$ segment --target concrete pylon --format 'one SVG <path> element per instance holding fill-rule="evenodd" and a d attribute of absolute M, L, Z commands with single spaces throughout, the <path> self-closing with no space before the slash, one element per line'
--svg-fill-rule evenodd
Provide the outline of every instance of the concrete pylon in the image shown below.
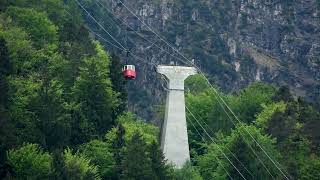
<path fill-rule="evenodd" d="M 174 66 L 166 66 L 159 65 L 157 68 L 157 72 L 166 76 L 169 81 L 168 88 L 166 104 L 165 115 L 164 122 L 162 128 L 161 143 L 161 147 L 168 162 L 174 164 L 178 168 L 182 167 L 186 161 L 190 160 L 188 139 L 185 108 L 184 82 L 184 81 L 188 76 L 193 75 L 197 73 L 196 69 L 192 67 Z"/>

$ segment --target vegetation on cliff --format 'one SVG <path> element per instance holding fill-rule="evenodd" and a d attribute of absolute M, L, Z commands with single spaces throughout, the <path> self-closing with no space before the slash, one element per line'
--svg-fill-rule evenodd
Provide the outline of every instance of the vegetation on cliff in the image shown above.
<path fill-rule="evenodd" d="M 197 119 L 206 124 L 205 128 L 213 138 L 214 143 L 200 126 L 196 124 L 194 116 L 188 112 L 188 133 L 192 160 L 181 169 L 175 169 L 167 163 L 159 147 L 159 127 L 146 123 L 127 110 L 127 96 L 125 88 L 125 81 L 119 73 L 122 65 L 117 54 L 106 48 L 92 37 L 87 28 L 81 11 L 74 1 L 52 0 L 8 0 L 0 2 L 0 178 L 27 179 L 163 179 L 220 179 L 239 178 L 239 171 L 248 179 L 279 179 L 284 178 L 278 169 L 246 133 L 250 132 L 279 165 L 290 179 L 318 179 L 320 170 L 319 137 L 320 115 L 319 108 L 292 95 L 287 87 L 280 88 L 256 82 L 235 94 L 227 95 L 216 89 L 241 121 L 240 123 L 225 113 L 216 97 L 216 93 L 209 88 L 202 76 L 193 76 L 186 81 L 186 105 Z M 195 37 L 200 40 L 205 32 L 198 32 Z M 223 55 L 215 49 L 217 55 Z"/>

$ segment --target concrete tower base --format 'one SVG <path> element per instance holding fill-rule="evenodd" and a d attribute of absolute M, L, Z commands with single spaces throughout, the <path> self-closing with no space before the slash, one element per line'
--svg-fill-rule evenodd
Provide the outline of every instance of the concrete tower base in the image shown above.
<path fill-rule="evenodd" d="M 174 164 L 178 168 L 182 167 L 186 161 L 190 160 L 188 140 L 186 119 L 185 106 L 184 85 L 184 81 L 188 76 L 196 74 L 196 69 L 192 67 L 172 66 L 161 66 L 161 65 L 157 67 L 158 73 L 165 75 L 169 81 L 168 88 L 169 88 L 167 96 L 164 123 L 163 122 L 161 141 L 161 147 L 168 162 Z"/>

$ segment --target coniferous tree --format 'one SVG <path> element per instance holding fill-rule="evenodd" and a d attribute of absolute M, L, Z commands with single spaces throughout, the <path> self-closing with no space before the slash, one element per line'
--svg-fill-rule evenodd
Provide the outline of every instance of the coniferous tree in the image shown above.
<path fill-rule="evenodd" d="M 58 149 L 56 150 L 52 153 L 53 161 L 54 172 L 53 175 L 54 178 L 52 179 L 66 179 L 66 176 L 64 167 L 64 163 L 63 154 L 60 149 L 58 151 Z"/>
<path fill-rule="evenodd" d="M 5 155 L 6 150 L 12 146 L 15 142 L 14 130 L 14 126 L 10 120 L 9 111 L 8 113 L 9 98 L 8 89 L 9 91 L 8 77 L 12 72 L 12 64 L 10 61 L 9 53 L 7 48 L 5 39 L 1 38 L 0 39 L 0 125 L 1 123 L 0 130 L 0 176 L 1 178 L 1 174 L 5 174 L 6 169 L 4 168 L 5 164 L 5 159 L 6 159 Z"/>
<path fill-rule="evenodd" d="M 8 104 L 8 91 L 9 87 L 8 86 L 8 82 L 7 78 L 12 72 L 12 64 L 10 61 L 9 53 L 7 48 L 5 39 L 1 38 L 0 39 L 0 106 L 4 107 L 2 108 L 7 108 Z"/>
<path fill-rule="evenodd" d="M 99 140 L 93 140 L 89 142 L 82 145 L 78 148 L 80 153 L 84 155 L 91 160 L 92 163 L 98 166 L 98 171 L 102 179 L 110 179 L 111 176 L 112 178 L 114 166 L 114 159 L 107 142 L 106 142 Z"/>
<path fill-rule="evenodd" d="M 119 105 L 114 111 L 114 118 L 116 118 L 116 117 L 127 109 L 127 93 L 125 87 L 126 82 L 125 79 L 122 74 L 122 64 L 119 57 L 114 53 L 112 53 L 111 56 L 110 73 L 110 77 L 112 84 L 113 90 L 119 93 L 119 101 L 120 99 Z"/>
<path fill-rule="evenodd" d="M 159 146 L 154 140 L 150 146 L 150 152 L 151 166 L 154 176 L 155 174 L 155 179 L 163 180 L 171 178 L 170 177 L 169 167 L 170 166 L 166 165 L 166 161 L 164 155 Z"/>
<path fill-rule="evenodd" d="M 98 167 L 92 163 L 90 159 L 83 155 L 77 152 L 72 154 L 72 150 L 68 149 L 66 149 L 63 154 L 64 168 L 64 172 L 66 176 L 66 179 L 73 180 L 100 180 L 101 178 L 98 172 Z"/>
<path fill-rule="evenodd" d="M 154 176 L 152 172 L 151 163 L 149 156 L 148 158 L 147 149 L 147 145 L 145 141 L 144 141 L 139 133 L 135 133 L 129 142 L 128 142 L 122 163 L 122 179 L 140 180 L 142 179 L 146 180 L 150 180 L 154 179 Z"/>
<path fill-rule="evenodd" d="M 125 130 L 122 124 L 120 122 L 117 127 L 116 136 L 116 138 L 112 145 L 112 149 L 114 156 L 115 164 L 114 169 L 114 173 L 113 178 L 116 179 L 120 179 L 122 170 L 123 149 L 123 148 L 125 145 Z"/>
<path fill-rule="evenodd" d="M 74 109 L 75 114 L 72 122 L 73 126 L 79 130 L 73 133 L 73 137 L 78 141 L 73 144 L 83 143 L 89 140 L 94 138 L 101 137 L 114 125 L 114 121 L 112 117 L 112 113 L 113 109 L 117 106 L 117 100 L 115 99 L 114 92 L 111 86 L 111 82 L 109 76 L 109 57 L 107 53 L 103 50 L 101 45 L 96 41 L 96 56 L 84 58 L 82 62 L 83 64 L 80 69 L 80 73 L 76 80 L 76 81 L 72 90 L 74 97 Z"/>

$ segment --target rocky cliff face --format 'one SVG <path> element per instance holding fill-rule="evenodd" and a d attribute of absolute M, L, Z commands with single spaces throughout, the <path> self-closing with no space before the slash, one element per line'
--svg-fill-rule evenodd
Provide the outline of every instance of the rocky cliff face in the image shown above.
<path fill-rule="evenodd" d="M 255 81 L 262 81 L 291 87 L 298 95 L 313 98 L 320 95 L 320 0 L 192 0 L 123 0 L 126 6 L 132 10 L 142 21 L 150 26 L 173 46 L 190 59 L 194 59 L 196 64 L 207 74 L 211 81 L 226 91 L 234 91 Z M 154 34 L 134 16 L 117 0 L 100 0 L 110 11 L 109 19 L 113 19 L 121 25 L 115 28 L 114 35 L 126 43 L 133 53 L 154 64 L 167 64 L 173 61 L 180 65 L 184 64 L 172 56 L 183 58 L 177 54 Z M 129 59 L 137 65 L 138 80 L 128 83 L 130 107 L 144 117 L 148 117 L 152 111 L 151 105 L 158 104 L 165 94 L 161 90 L 160 78 L 156 74 L 152 65 L 133 59 Z M 105 10 L 98 4 L 91 6 L 92 12 L 105 16 Z M 129 28 L 123 24 L 129 24 Z M 138 36 L 134 31 L 139 32 Z"/>

